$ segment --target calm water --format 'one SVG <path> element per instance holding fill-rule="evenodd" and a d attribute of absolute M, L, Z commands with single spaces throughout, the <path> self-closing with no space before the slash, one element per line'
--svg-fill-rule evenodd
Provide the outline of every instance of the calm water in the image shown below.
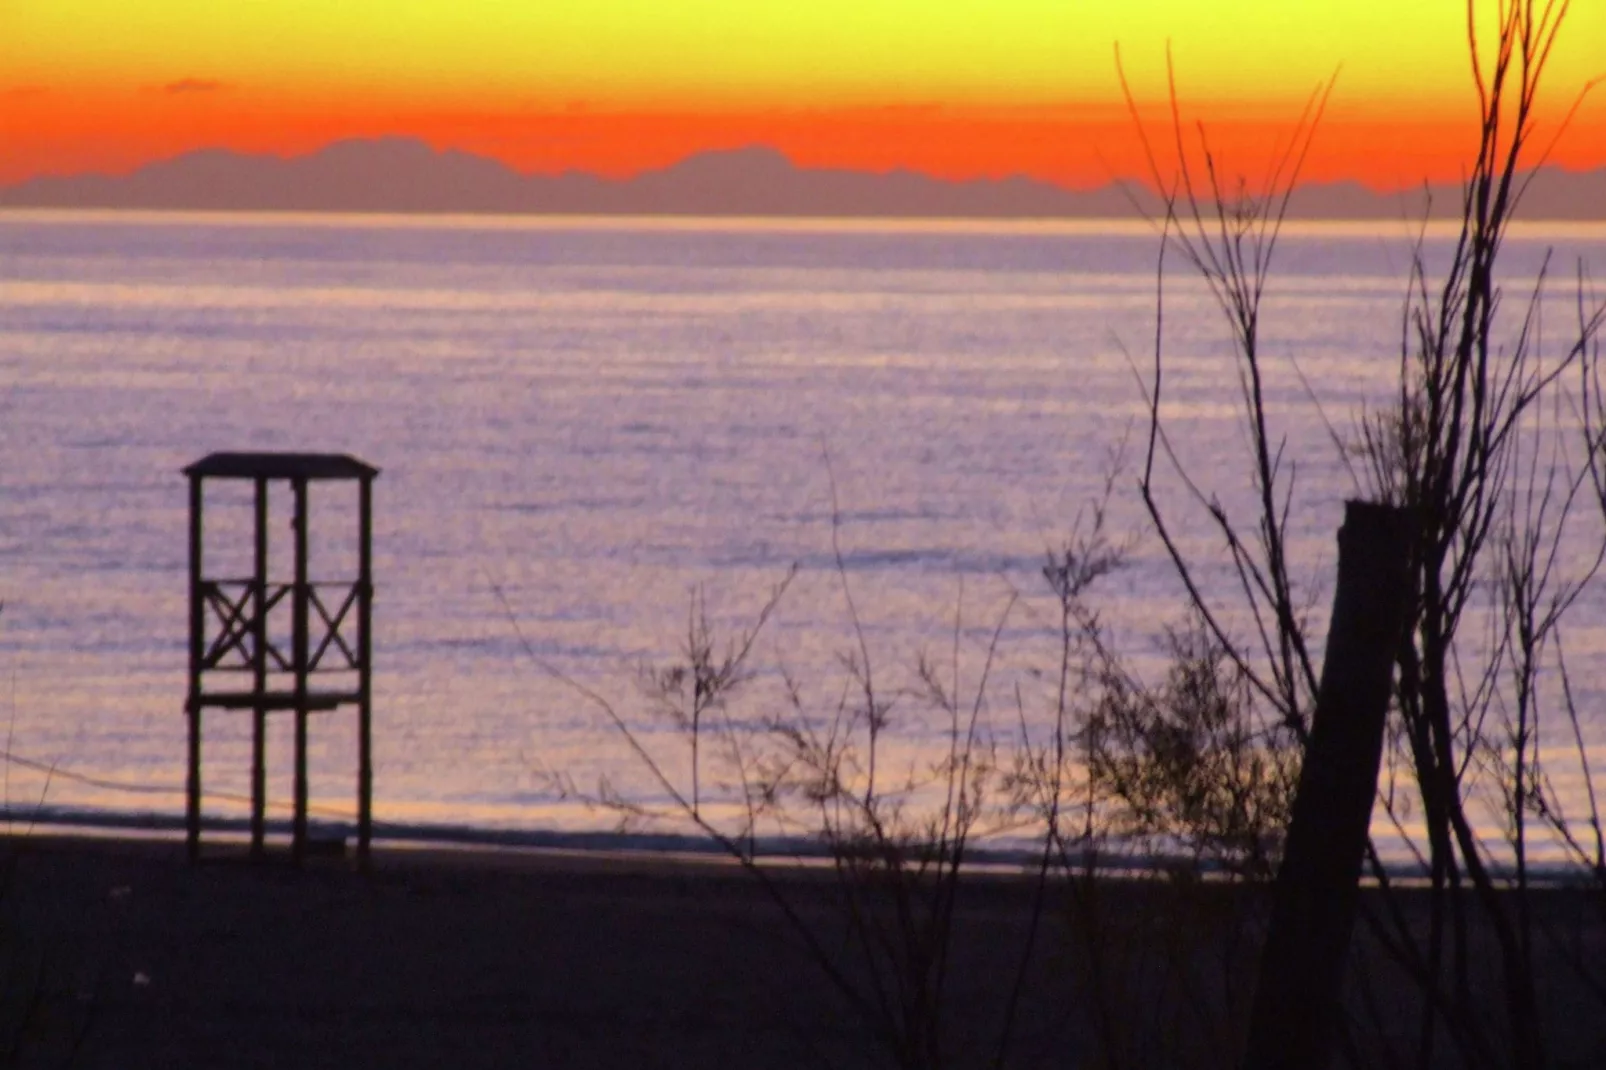
<path fill-rule="evenodd" d="M 853 635 L 832 545 L 832 525 L 879 679 L 890 693 L 912 686 L 923 650 L 950 664 L 957 625 L 963 690 L 973 685 L 983 648 L 1013 592 L 988 714 L 1014 724 L 1017 683 L 1034 718 L 1055 647 L 1040 562 L 1071 533 L 1125 435 L 1141 436 L 1144 403 L 1133 373 L 1152 353 L 1156 239 L 1145 227 L 1015 227 L 0 214 L 0 595 L 0 692 L 13 754 L 60 768 L 50 780 L 15 763 L 6 772 L 10 802 L 177 813 L 182 807 L 186 552 L 183 465 L 214 449 L 349 451 L 384 469 L 376 487 L 376 809 L 379 819 L 520 828 L 592 828 L 612 819 L 555 800 L 543 770 L 565 771 L 585 785 L 606 773 L 644 800 L 655 794 L 594 705 L 542 668 L 542 661 L 603 694 L 676 769 L 672 735 L 646 712 L 636 682 L 641 664 L 672 655 L 684 635 L 690 591 L 701 586 L 716 624 L 739 627 L 794 561 L 801 574 L 757 648 L 757 665 L 787 668 L 826 706 L 838 693 Z M 1319 621 L 1330 594 L 1333 534 L 1352 484 L 1292 363 L 1296 361 L 1341 431 L 1364 405 L 1387 403 L 1410 234 L 1400 227 L 1295 229 L 1284 238 L 1266 320 L 1272 391 L 1300 471 L 1295 506 L 1300 567 Z M 1175 443 L 1203 487 L 1230 504 L 1243 502 L 1242 441 L 1224 331 L 1206 296 L 1179 274 L 1167 291 L 1168 408 Z M 1178 618 L 1178 590 L 1147 538 L 1101 592 L 1108 617 L 1126 649 L 1152 661 L 1162 623 Z M 352 812 L 352 717 L 315 722 L 313 797 L 329 816 Z M 215 714 L 207 735 L 209 812 L 237 813 L 246 784 L 246 722 Z M 1580 605 L 1568 652 L 1586 698 L 1604 690 L 1606 594 L 1597 588 Z M 1515 277 L 1531 277 L 1546 248 L 1606 265 L 1606 228 L 1518 234 L 1506 252 Z M 350 565 L 351 502 L 314 491 L 315 575 L 341 576 Z M 211 554 L 222 565 L 247 559 L 245 498 L 218 494 Z M 1191 514 L 1176 514 L 1212 585 L 1226 580 L 1216 543 Z M 940 728 L 907 701 L 899 757 L 915 761 Z M 1112 527 L 1142 533 L 1130 463 L 1118 480 Z M 275 729 L 272 794 L 289 796 L 286 732 Z M 146 787 L 138 794 L 73 776 Z"/>

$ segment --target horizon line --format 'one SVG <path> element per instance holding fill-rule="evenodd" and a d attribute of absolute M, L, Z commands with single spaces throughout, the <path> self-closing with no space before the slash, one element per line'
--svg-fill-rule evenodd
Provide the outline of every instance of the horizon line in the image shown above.
<path fill-rule="evenodd" d="M 440 145 L 426 137 L 408 132 L 335 136 L 305 151 L 243 150 L 219 144 L 201 145 L 173 153 L 149 157 L 127 169 L 44 170 L 10 182 L 0 181 L 0 191 L 14 190 L 34 182 L 94 178 L 113 180 L 130 178 L 149 168 L 207 154 L 220 154 L 243 160 L 269 160 L 287 163 L 310 159 L 343 145 L 371 145 L 393 142 L 419 146 L 439 157 L 455 154 L 492 163 L 522 179 L 588 178 L 614 185 L 626 184 L 648 175 L 661 174 L 702 158 L 762 152 L 777 156 L 795 171 L 818 174 L 845 174 L 872 177 L 911 175 L 952 187 L 1018 181 L 1031 182 L 1073 194 L 1097 193 L 1125 184 L 1138 184 L 1148 194 L 1156 194 L 1150 179 L 1137 175 L 1113 175 L 1097 185 L 1074 186 L 1024 170 L 965 178 L 949 178 L 918 166 L 902 164 L 884 168 L 819 165 L 802 162 L 781 146 L 760 140 L 692 149 L 663 165 L 642 167 L 626 175 L 617 176 L 576 166 L 559 170 L 521 169 L 493 154 L 449 144 Z M 1427 180 L 1402 186 L 1376 185 L 1359 177 L 1297 181 L 1293 188 L 1353 186 L 1378 197 L 1416 193 L 1423 190 L 1461 185 L 1457 180 Z M 1606 163 L 1575 169 L 1562 163 L 1542 161 L 1519 172 L 1524 175 L 1544 170 L 1577 177 L 1606 172 Z"/>
<path fill-rule="evenodd" d="M 1044 216 L 1040 217 L 821 215 L 720 215 L 684 213 L 595 213 L 278 209 L 86 208 L 37 207 L 0 205 L 0 221 L 20 220 L 54 224 L 85 224 L 111 220 L 157 226 L 205 224 L 246 228 L 297 225 L 335 229 L 498 230 L 564 230 L 761 233 L 877 233 L 1098 235 L 1160 235 L 1158 220 L 1140 215 L 1113 217 Z M 1290 216 L 1279 230 L 1288 236 L 1374 236 L 1386 229 L 1399 227 L 1405 236 L 1453 237 L 1461 225 L 1455 218 L 1327 218 Z M 1585 236 L 1606 238 L 1606 218 L 1512 220 L 1507 229 L 1509 234 L 1532 238 Z"/>

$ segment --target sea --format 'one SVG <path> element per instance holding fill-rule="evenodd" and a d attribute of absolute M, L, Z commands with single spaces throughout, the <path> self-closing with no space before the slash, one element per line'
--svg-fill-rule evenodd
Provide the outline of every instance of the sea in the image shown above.
<path fill-rule="evenodd" d="M 691 794 L 690 748 L 660 685 L 704 628 L 717 658 L 746 649 L 739 686 L 716 715 L 725 740 L 753 740 L 778 719 L 842 727 L 867 679 L 885 704 L 883 783 L 919 786 L 947 752 L 955 715 L 976 728 L 999 764 L 1054 723 L 1062 621 L 1044 566 L 1071 548 L 1112 550 L 1115 564 L 1082 594 L 1106 641 L 1137 673 L 1162 678 L 1171 636 L 1187 624 L 1184 589 L 1140 497 L 1159 362 L 1161 431 L 1151 458 L 1157 505 L 1199 585 L 1239 637 L 1256 635 L 1212 503 L 1253 537 L 1255 518 L 1241 379 L 1226 318 L 1197 273 L 1146 223 L 446 217 L 4 211 L 0 216 L 0 685 L 6 821 L 170 826 L 183 813 L 188 606 L 187 465 L 214 451 L 345 452 L 381 469 L 373 488 L 375 816 L 382 835 L 548 841 L 670 843 L 686 826 L 653 818 Z M 1352 450 L 1361 422 L 1394 399 L 1415 243 L 1431 274 L 1447 261 L 1454 232 L 1404 223 L 1286 225 L 1271 256 L 1261 320 L 1264 384 L 1285 484 L 1293 572 L 1320 654 L 1344 502 L 1368 489 Z M 1506 338 L 1536 286 L 1545 294 L 1536 338 L 1550 360 L 1564 352 L 1582 278 L 1606 269 L 1606 225 L 1518 225 L 1504 247 Z M 1606 586 L 1592 585 L 1571 606 L 1563 646 L 1585 747 L 1606 763 Z M 312 717 L 310 770 L 313 818 L 339 827 L 355 814 L 356 717 L 341 710 Z M 227 826 L 247 813 L 250 716 L 222 711 L 204 720 L 205 813 Z M 317 483 L 308 509 L 313 579 L 348 583 L 356 568 L 354 487 Z M 250 485 L 215 483 L 206 500 L 208 575 L 249 574 Z M 1557 791 L 1582 814 L 1588 798 L 1553 670 L 1543 693 Z M 1546 411 L 1544 466 L 1580 472 L 1579 385 L 1569 379 Z M 727 743 L 700 757 L 698 801 L 720 820 L 740 811 L 741 771 Z M 1585 575 L 1603 520 L 1586 492 L 1557 564 L 1558 575 Z M 269 798 L 279 821 L 291 796 L 290 720 L 275 715 L 268 735 Z M 288 491 L 270 497 L 270 561 L 285 579 L 293 533 Z M 1073 673 L 1070 705 L 1092 701 Z"/>

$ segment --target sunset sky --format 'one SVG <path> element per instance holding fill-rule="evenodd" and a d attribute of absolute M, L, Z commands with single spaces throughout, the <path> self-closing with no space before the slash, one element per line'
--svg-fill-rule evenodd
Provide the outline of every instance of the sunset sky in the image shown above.
<path fill-rule="evenodd" d="M 1204 120 L 1232 168 L 1254 175 L 1315 84 L 1343 67 L 1306 176 L 1315 179 L 1356 178 L 1383 189 L 1457 176 L 1468 152 L 1472 108 L 1464 0 L 1345 0 L 1315 5 L 1281 0 L 808 0 L 229 0 L 0 0 L 0 183 L 42 173 L 117 172 L 201 146 L 295 155 L 344 137 L 402 134 L 499 158 L 523 172 L 576 169 L 618 176 L 669 164 L 697 150 L 768 143 L 804 166 L 907 167 L 950 178 L 1029 174 L 1079 188 L 1139 170 L 1132 124 L 1122 102 L 1112 53 L 1118 42 L 1138 99 L 1159 123 L 1169 41 L 1187 114 Z M 1606 0 L 1575 0 L 1547 82 L 1550 126 L 1590 78 L 1606 72 Z M 1553 159 L 1575 170 L 1606 165 L 1606 86 L 1591 97 Z"/>

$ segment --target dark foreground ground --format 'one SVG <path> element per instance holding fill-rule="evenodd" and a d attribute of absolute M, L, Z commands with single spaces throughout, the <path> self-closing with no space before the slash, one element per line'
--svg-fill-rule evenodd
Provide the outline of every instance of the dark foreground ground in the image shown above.
<path fill-rule="evenodd" d="M 372 874 L 360 875 L 339 859 L 317 859 L 298 871 L 282 859 L 255 866 L 238 857 L 215 857 L 191 868 L 177 844 L 34 838 L 18 844 L 4 899 L 7 1006 L 14 1011 L 36 987 L 44 993 L 24 1038 L 24 1064 L 94 1067 L 760 1067 L 885 1065 L 872 1035 L 825 983 L 770 900 L 738 871 L 708 862 L 482 851 L 378 851 Z M 953 991 L 997 1012 L 997 978 L 1010 976 L 1023 929 L 1017 895 L 966 905 Z M 1062 1056 L 1065 971 L 1038 969 L 1025 1003 L 1022 1055 Z M 819 899 L 824 887 L 816 876 L 792 888 L 806 913 L 831 932 L 833 914 Z M 998 1023 L 995 1012 L 957 1043 L 979 1066 Z"/>
<path fill-rule="evenodd" d="M 340 859 L 316 859 L 298 871 L 281 858 L 257 865 L 225 852 L 191 867 L 176 843 L 34 837 L 0 841 L 7 877 L 0 912 L 0 1065 L 103 1067 L 850 1067 L 891 1065 L 872 1032 L 827 982 L 773 902 L 744 873 L 707 861 L 529 852 L 389 850 L 365 876 Z M 1254 946 L 1240 922 L 1244 896 L 1126 882 L 1106 884 L 1097 923 L 1104 972 L 1090 973 L 1089 947 L 1062 901 L 1050 901 L 1026 978 L 1008 1066 L 1095 1066 L 1100 1014 L 1114 1013 L 1123 1053 L 1145 1065 L 1229 1067 L 1253 976 Z M 960 904 L 950 984 L 948 1047 L 955 1067 L 989 1066 L 1031 915 L 1030 881 L 1000 877 L 976 881 Z M 1573 892 L 1543 900 L 1551 951 L 1544 984 L 1552 1062 L 1564 1067 L 1606 1067 L 1606 1003 L 1577 982 L 1564 957 L 1606 962 L 1599 904 Z M 1371 1041 L 1362 1065 L 1387 1065 L 1388 1044 L 1412 1034 L 1411 989 L 1362 936 L 1357 953 L 1371 983 L 1350 1000 Z M 845 972 L 862 969 L 821 873 L 785 877 L 788 898 Z M 1473 976 L 1495 977 L 1491 947 Z M 1488 1021 L 1498 1030 L 1497 988 L 1490 988 Z"/>

